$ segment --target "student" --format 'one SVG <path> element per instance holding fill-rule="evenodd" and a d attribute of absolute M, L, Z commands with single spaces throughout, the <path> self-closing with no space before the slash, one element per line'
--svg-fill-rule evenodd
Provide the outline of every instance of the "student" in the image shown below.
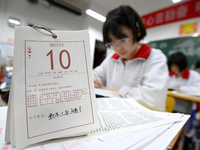
<path fill-rule="evenodd" d="M 169 74 L 170 78 L 169 81 L 168 88 L 174 88 L 182 91 L 191 92 L 200 92 L 200 78 L 199 74 L 195 71 L 193 70 L 189 70 L 187 67 L 187 61 L 186 57 L 183 53 L 179 52 L 174 52 L 176 53 L 171 54 L 168 59 L 168 66 L 170 71 Z"/>
<path fill-rule="evenodd" d="M 104 43 L 109 49 L 113 49 L 115 53 L 109 56 L 103 61 L 101 65 L 95 68 L 93 72 L 94 76 L 94 83 L 96 88 L 101 88 L 111 90 L 118 91 L 119 95 L 125 98 L 133 98 L 141 104 L 151 109 L 158 110 L 165 110 L 165 106 L 167 91 L 168 70 L 167 65 L 167 60 L 164 54 L 160 50 L 151 48 L 146 44 L 139 45 L 139 41 L 146 36 L 146 30 L 142 21 L 138 14 L 129 6 L 121 6 L 113 10 L 108 13 L 106 20 L 103 26 L 103 35 Z"/>
<path fill-rule="evenodd" d="M 195 64 L 195 69 L 199 74 L 200 72 L 200 60 L 198 60 Z"/>

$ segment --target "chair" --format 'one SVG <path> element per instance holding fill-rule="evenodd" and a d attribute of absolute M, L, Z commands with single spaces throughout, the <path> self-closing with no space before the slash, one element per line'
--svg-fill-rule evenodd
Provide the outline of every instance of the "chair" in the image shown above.
<path fill-rule="evenodd" d="M 168 112 L 173 112 L 174 107 L 176 102 L 175 100 L 176 99 L 170 96 L 167 96 L 166 101 L 166 107 L 165 111 Z"/>

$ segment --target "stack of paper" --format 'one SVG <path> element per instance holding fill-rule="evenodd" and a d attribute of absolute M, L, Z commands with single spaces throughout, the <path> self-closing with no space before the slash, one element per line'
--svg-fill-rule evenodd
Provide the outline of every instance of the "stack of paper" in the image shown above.
<path fill-rule="evenodd" d="M 79 149 L 89 150 L 98 149 L 108 150 L 113 149 L 126 149 L 143 150 L 145 149 L 150 150 L 152 149 L 157 150 L 165 149 L 173 138 L 183 126 L 189 117 L 190 116 L 177 113 L 169 113 L 153 111 L 146 108 L 142 106 L 132 99 L 116 98 L 101 98 L 97 100 L 98 109 L 99 127 L 95 130 L 91 131 L 90 135 L 71 138 L 66 138 L 48 141 L 31 146 L 28 150 L 39 150 L 43 149 L 48 150 L 59 150 L 68 149 L 72 150 Z M 8 145 L 4 144 L 6 143 L 1 143 L 0 148 L 7 146 L 10 150 L 15 149 Z"/>

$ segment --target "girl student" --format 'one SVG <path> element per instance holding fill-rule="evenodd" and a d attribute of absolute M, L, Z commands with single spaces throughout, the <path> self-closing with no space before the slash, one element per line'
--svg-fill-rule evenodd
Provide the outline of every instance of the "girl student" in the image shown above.
<path fill-rule="evenodd" d="M 101 64 L 93 70 L 95 88 L 101 88 L 109 90 L 117 91 L 119 95 L 125 98 L 132 98 L 141 104 L 151 109 L 156 110 L 165 110 L 165 106 L 167 91 L 168 71 L 167 64 L 167 60 L 164 54 L 160 50 L 151 48 L 146 44 L 139 44 L 139 41 L 146 36 L 146 30 L 142 20 L 134 9 L 129 6 L 122 6 L 110 11 L 107 15 L 106 21 L 103 25 L 103 37 L 104 43 L 107 48 L 114 50 L 114 54 L 107 57 Z"/>
<path fill-rule="evenodd" d="M 200 92 L 200 75 L 195 70 L 191 70 L 187 68 L 187 60 L 185 55 L 181 52 L 175 52 L 168 57 L 168 66 L 170 71 L 169 74 L 169 79 L 168 88 L 173 89 L 179 90 L 187 92 L 198 93 Z"/>

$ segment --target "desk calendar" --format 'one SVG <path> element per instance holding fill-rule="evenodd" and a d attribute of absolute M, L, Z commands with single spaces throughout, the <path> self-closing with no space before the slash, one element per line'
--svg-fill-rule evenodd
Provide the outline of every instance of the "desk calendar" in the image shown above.
<path fill-rule="evenodd" d="M 14 66 L 8 111 L 8 116 L 6 134 L 6 142 L 11 142 L 11 145 L 20 149 L 29 145 L 39 142 L 62 137 L 68 137 L 86 134 L 93 128 L 95 128 L 97 122 L 94 89 L 91 68 L 88 32 L 86 30 L 80 31 L 64 31 L 50 30 L 41 26 L 37 25 L 32 28 L 30 27 L 16 27 L 15 32 L 14 62 Z"/>

